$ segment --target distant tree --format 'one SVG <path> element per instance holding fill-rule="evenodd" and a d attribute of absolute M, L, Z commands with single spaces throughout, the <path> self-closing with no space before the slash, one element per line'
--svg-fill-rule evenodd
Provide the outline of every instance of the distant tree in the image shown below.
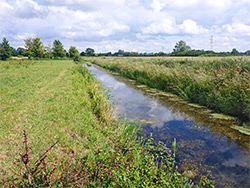
<path fill-rule="evenodd" d="M 18 53 L 16 49 L 12 47 L 11 48 L 11 55 L 14 56 L 18 56 Z"/>
<path fill-rule="evenodd" d="M 10 45 L 9 44 L 9 43 L 6 38 L 3 38 L 3 41 L 0 45 L 0 59 L 5 60 L 10 57 L 11 57 L 12 49 Z"/>
<path fill-rule="evenodd" d="M 77 47 L 71 46 L 69 50 L 69 55 L 72 59 L 73 58 L 74 61 L 76 62 L 80 61 L 80 55 L 77 49 L 75 48 Z"/>
<path fill-rule="evenodd" d="M 80 53 L 80 56 L 85 56 L 86 54 L 84 51 Z"/>
<path fill-rule="evenodd" d="M 138 56 L 139 55 L 138 52 L 127 52 L 121 51 L 119 52 L 118 50 L 118 56 L 123 56 L 121 55 L 126 56 Z"/>
<path fill-rule="evenodd" d="M 119 48 L 118 52 L 116 52 L 112 55 L 117 56 L 123 56 L 125 55 L 123 54 L 128 55 L 128 53 L 125 54 L 125 51 L 120 49 Z M 130 52 L 129 53 L 130 55 Z"/>
<path fill-rule="evenodd" d="M 19 56 L 20 54 L 21 56 L 24 55 L 25 51 L 25 49 L 20 47 L 18 48 L 16 49 L 18 50 L 16 50 Z"/>
<path fill-rule="evenodd" d="M 163 52 L 160 52 L 156 55 L 161 56 L 167 55 Z"/>
<path fill-rule="evenodd" d="M 53 57 L 53 50 L 51 44 L 47 44 L 49 45 L 45 47 L 45 51 L 44 56 L 46 58 L 52 59 Z"/>
<path fill-rule="evenodd" d="M 243 54 L 247 55 L 250 55 L 250 50 L 248 50 Z"/>
<path fill-rule="evenodd" d="M 122 54 L 120 50 L 120 54 L 118 51 L 118 56 L 131 56 L 132 55 L 131 52 L 124 52 L 123 50 Z"/>
<path fill-rule="evenodd" d="M 236 55 L 235 56 L 240 54 L 237 50 L 236 48 L 233 48 L 231 52 L 232 55 Z"/>
<path fill-rule="evenodd" d="M 125 52 L 124 50 L 119 49 L 117 53 L 118 56 L 123 56 Z"/>
<path fill-rule="evenodd" d="M 73 58 L 75 56 L 78 54 L 79 56 L 79 53 L 77 49 L 75 48 L 77 47 L 71 46 L 70 45 L 69 53 L 69 57 Z"/>
<path fill-rule="evenodd" d="M 177 42 L 173 50 L 173 53 L 178 54 L 176 53 L 182 52 L 186 52 L 191 50 L 191 47 L 186 44 L 186 42 L 181 40 L 182 41 Z"/>
<path fill-rule="evenodd" d="M 112 52 L 109 52 L 105 54 L 108 56 L 112 56 Z"/>
<path fill-rule="evenodd" d="M 29 38 L 23 41 L 25 41 L 25 47 L 26 49 L 24 55 L 28 56 L 29 58 L 34 57 L 41 58 L 43 57 L 44 49 L 43 44 L 40 39 L 41 38 L 35 38 L 33 39 Z"/>
<path fill-rule="evenodd" d="M 79 62 L 81 58 L 80 57 L 79 53 L 74 55 L 73 60 L 75 62 Z"/>
<path fill-rule="evenodd" d="M 55 40 L 53 43 L 53 49 L 52 47 L 53 51 L 53 54 L 55 58 L 60 57 L 65 57 L 66 56 L 66 52 L 63 47 L 62 43 L 58 40 Z"/>
<path fill-rule="evenodd" d="M 95 53 L 94 49 L 90 48 L 87 48 L 85 52 L 87 56 L 94 56 L 95 54 Z"/>
<path fill-rule="evenodd" d="M 28 58 L 34 57 L 33 46 L 33 42 L 31 38 L 28 38 L 24 40 L 25 44 L 25 50 L 24 55 L 30 57 Z"/>
<path fill-rule="evenodd" d="M 44 51 L 43 43 L 41 42 L 40 38 L 36 38 L 32 40 L 33 42 L 33 48 L 34 56 L 40 58 L 42 58 Z"/>
<path fill-rule="evenodd" d="M 112 52 L 109 52 L 105 53 L 99 53 L 96 55 L 101 56 L 112 56 Z"/>
<path fill-rule="evenodd" d="M 66 57 L 69 57 L 69 53 L 64 49 L 64 53 L 66 54 Z"/>

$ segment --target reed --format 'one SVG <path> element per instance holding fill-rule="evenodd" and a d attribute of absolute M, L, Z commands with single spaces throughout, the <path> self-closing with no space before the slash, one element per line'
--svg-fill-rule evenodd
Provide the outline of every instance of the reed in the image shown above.
<path fill-rule="evenodd" d="M 110 70 L 118 72 L 123 75 L 136 80 L 149 86 L 155 88 L 178 95 L 184 99 L 191 102 L 206 106 L 214 111 L 230 115 L 238 118 L 244 122 L 250 122 L 250 115 L 249 111 L 250 107 L 250 59 L 237 58 L 211 59 L 207 58 L 201 59 L 177 59 L 155 58 L 104 58 L 101 57 L 89 59 L 90 61 Z"/>

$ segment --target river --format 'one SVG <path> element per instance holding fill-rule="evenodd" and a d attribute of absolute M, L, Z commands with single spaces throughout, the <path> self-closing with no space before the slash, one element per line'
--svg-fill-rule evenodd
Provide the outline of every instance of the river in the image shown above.
<path fill-rule="evenodd" d="M 213 118 L 207 115 L 208 109 L 187 103 L 168 93 L 161 92 L 155 89 L 152 89 L 135 81 L 125 78 L 96 66 L 91 66 L 87 68 L 95 75 L 96 79 L 102 82 L 103 86 L 110 96 L 110 100 L 113 102 L 117 109 L 117 115 L 121 118 L 125 118 L 129 121 L 137 120 L 140 124 L 142 128 L 141 134 L 153 137 L 155 141 L 162 141 L 170 147 L 175 138 L 177 142 L 176 157 L 177 164 L 180 171 L 186 171 L 187 176 L 197 181 L 199 175 L 205 175 L 214 182 L 215 187 L 250 187 L 250 136 L 243 134 L 229 127 L 237 122 L 229 120 L 222 120 L 219 118 Z"/>

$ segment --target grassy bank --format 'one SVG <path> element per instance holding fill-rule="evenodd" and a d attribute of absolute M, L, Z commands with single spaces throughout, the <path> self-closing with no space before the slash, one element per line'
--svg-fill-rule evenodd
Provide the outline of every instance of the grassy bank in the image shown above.
<path fill-rule="evenodd" d="M 245 59 L 239 58 L 216 58 L 194 58 L 190 59 L 166 58 L 125 58 L 103 57 L 98 58 L 93 58 L 89 60 L 105 68 L 118 72 L 127 77 L 134 79 L 151 87 L 159 89 L 164 91 L 173 93 L 188 101 L 206 106 L 215 111 L 237 117 L 245 122 L 250 122 L 250 60 L 246 58 Z"/>
<path fill-rule="evenodd" d="M 189 185 L 193 187 L 189 179 L 175 171 L 174 152 L 166 148 L 161 144 L 154 148 L 150 142 L 144 146 L 137 137 L 138 130 L 135 126 L 116 121 L 113 116 L 113 112 L 107 98 L 99 84 L 87 70 L 80 65 L 76 65 L 70 61 L 9 61 L 0 63 L 0 98 L 1 102 L 0 109 L 0 175 L 2 179 L 0 185 L 24 187 L 46 186 L 59 187 L 113 187 L 117 186 L 126 187 L 179 187 L 183 185 Z"/>

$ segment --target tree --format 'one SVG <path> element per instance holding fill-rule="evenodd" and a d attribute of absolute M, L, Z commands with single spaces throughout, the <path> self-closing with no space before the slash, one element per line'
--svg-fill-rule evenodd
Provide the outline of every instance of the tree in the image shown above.
<path fill-rule="evenodd" d="M 237 50 L 236 48 L 233 48 L 231 52 L 231 54 L 235 56 L 240 54 Z"/>
<path fill-rule="evenodd" d="M 17 50 L 18 55 L 24 55 L 25 53 L 25 49 L 20 47 L 18 47 Z"/>
<path fill-rule="evenodd" d="M 118 56 L 123 56 L 125 52 L 124 50 L 119 49 L 117 53 Z"/>
<path fill-rule="evenodd" d="M 162 56 L 167 55 L 165 53 L 160 51 L 157 55 L 160 56 Z"/>
<path fill-rule="evenodd" d="M 25 44 L 25 50 L 24 55 L 29 57 L 30 58 L 34 56 L 33 51 L 33 43 L 31 38 L 28 38 L 24 40 Z"/>
<path fill-rule="evenodd" d="M 10 57 L 11 57 L 12 49 L 10 45 L 9 44 L 9 43 L 6 38 L 3 38 L 3 41 L 0 45 L 0 59 L 5 60 Z"/>
<path fill-rule="evenodd" d="M 56 58 L 59 57 L 65 57 L 66 55 L 66 53 L 61 42 L 59 40 L 55 40 L 53 43 L 53 49 L 52 47 L 54 57 Z"/>
<path fill-rule="evenodd" d="M 44 49 L 43 45 L 40 39 L 41 38 L 35 38 L 33 39 L 29 38 L 23 41 L 25 41 L 25 46 L 26 50 L 24 54 L 25 55 L 29 57 L 29 58 L 34 57 L 41 58 L 43 57 Z"/>
<path fill-rule="evenodd" d="M 32 40 L 33 44 L 33 48 L 32 48 L 34 56 L 35 57 L 41 58 L 43 56 L 44 50 L 43 45 L 40 39 L 41 38 L 36 38 Z"/>
<path fill-rule="evenodd" d="M 73 58 L 74 57 L 77 55 L 79 55 L 79 53 L 77 49 L 75 48 L 77 47 L 71 46 L 70 45 L 69 53 L 69 57 Z"/>
<path fill-rule="evenodd" d="M 81 56 L 85 56 L 86 54 L 84 51 L 80 53 Z"/>
<path fill-rule="evenodd" d="M 181 40 L 182 41 L 177 42 L 173 50 L 173 54 L 174 52 L 175 54 L 181 52 L 186 52 L 191 50 L 191 47 L 187 45 L 186 46 L 186 42 Z"/>
<path fill-rule="evenodd" d="M 14 56 L 18 56 L 18 53 L 16 49 L 12 47 L 11 48 L 11 55 Z"/>
<path fill-rule="evenodd" d="M 247 50 L 245 53 L 245 55 L 250 55 L 250 50 Z"/>
<path fill-rule="evenodd" d="M 45 50 L 44 57 L 47 58 L 52 59 L 53 57 L 53 50 L 51 44 L 47 44 L 49 45 L 46 47 L 45 46 Z"/>
<path fill-rule="evenodd" d="M 69 55 L 72 59 L 73 58 L 74 61 L 77 62 L 75 61 L 80 61 L 80 55 L 77 49 L 75 48 L 77 47 L 71 46 L 69 50 Z"/>
<path fill-rule="evenodd" d="M 87 56 L 94 56 L 95 54 L 95 53 L 94 49 L 90 48 L 87 48 L 85 52 Z"/>

